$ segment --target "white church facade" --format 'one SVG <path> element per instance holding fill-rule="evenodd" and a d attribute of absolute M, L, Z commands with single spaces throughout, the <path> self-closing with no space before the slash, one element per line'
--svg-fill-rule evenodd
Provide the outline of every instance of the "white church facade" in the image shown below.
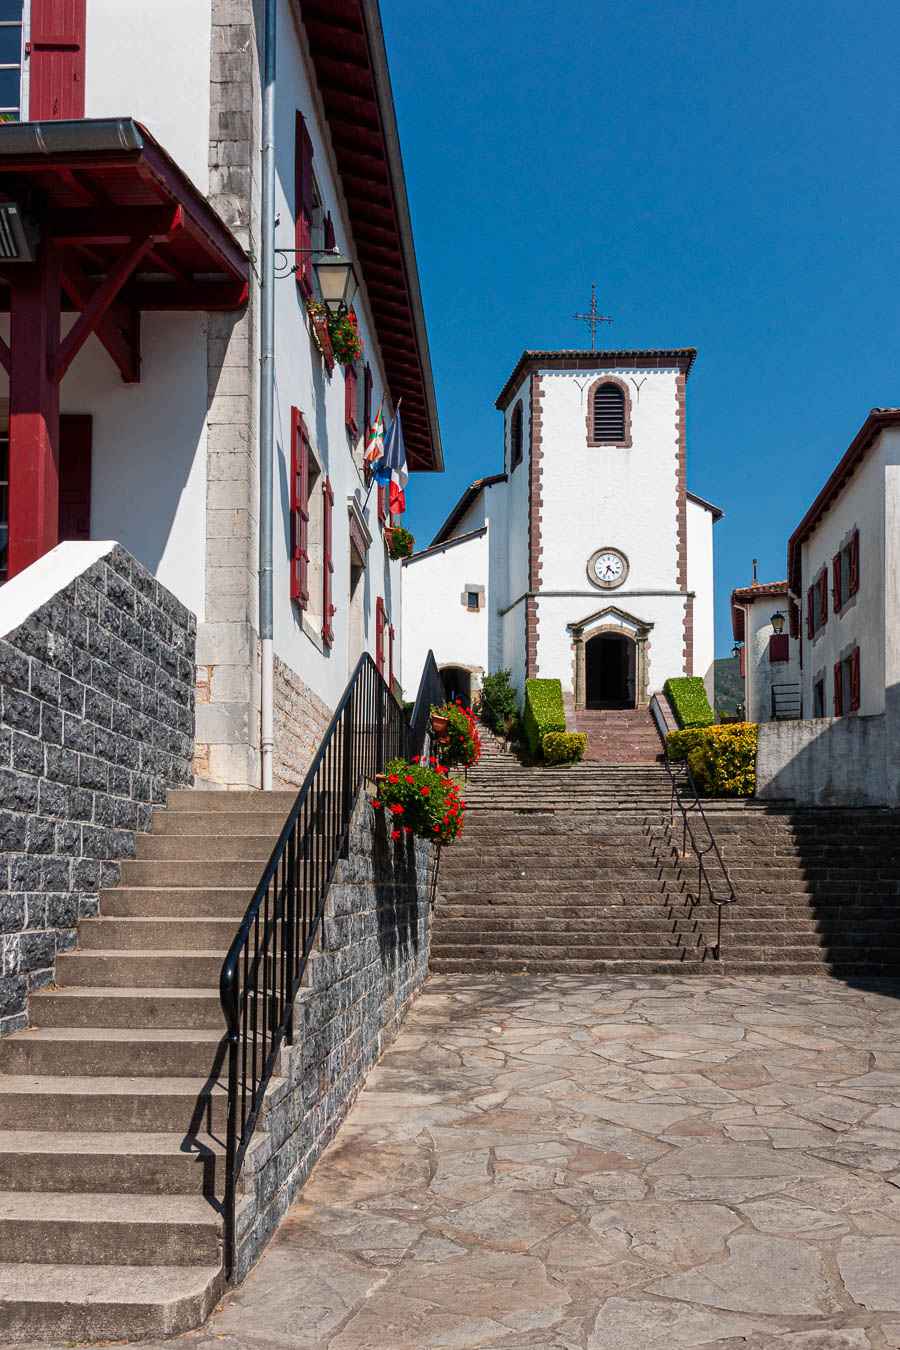
<path fill-rule="evenodd" d="M 521 695 L 526 677 L 559 677 L 572 708 L 644 708 L 669 676 L 699 674 L 713 695 L 713 526 L 723 513 L 686 489 L 686 384 L 696 353 L 694 349 L 618 351 L 524 351 L 495 402 L 504 417 L 504 471 L 476 481 L 467 489 L 429 546 L 406 561 L 403 568 L 403 669 L 421 669 L 425 633 L 452 685 L 464 694 L 476 691 L 483 673 L 509 668 Z"/>

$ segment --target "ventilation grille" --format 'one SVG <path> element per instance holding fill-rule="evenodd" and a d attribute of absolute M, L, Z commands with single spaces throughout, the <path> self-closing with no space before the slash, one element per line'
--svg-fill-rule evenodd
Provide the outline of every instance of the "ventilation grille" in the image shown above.
<path fill-rule="evenodd" d="M 595 391 L 593 402 L 593 437 L 596 442 L 612 442 L 625 440 L 625 399 L 623 391 L 615 384 L 604 384 Z"/>

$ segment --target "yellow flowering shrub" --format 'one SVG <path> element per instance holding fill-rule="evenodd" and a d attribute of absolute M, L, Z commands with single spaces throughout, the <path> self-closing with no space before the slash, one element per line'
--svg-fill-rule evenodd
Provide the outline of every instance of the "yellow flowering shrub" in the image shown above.
<path fill-rule="evenodd" d="M 672 760 L 686 760 L 699 791 L 709 796 L 752 796 L 755 789 L 755 762 L 757 746 L 757 724 L 741 723 L 675 731 L 666 736 L 667 757 Z"/>

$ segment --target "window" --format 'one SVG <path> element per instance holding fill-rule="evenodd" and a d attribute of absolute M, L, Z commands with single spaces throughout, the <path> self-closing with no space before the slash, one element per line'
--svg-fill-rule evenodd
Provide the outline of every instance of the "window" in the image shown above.
<path fill-rule="evenodd" d="M 841 661 L 835 663 L 833 670 L 833 711 L 835 717 L 843 716 L 844 710 L 843 665 Z"/>
<path fill-rule="evenodd" d="M 307 250 L 296 255 L 297 270 L 295 274 L 297 283 L 303 295 L 308 298 L 314 294 L 312 260 L 309 250 L 313 247 L 312 237 L 314 208 L 313 163 L 313 148 L 303 115 L 298 110 L 295 125 L 295 247 L 299 250 Z"/>
<path fill-rule="evenodd" d="M 788 634 L 772 634 L 769 640 L 769 659 L 771 663 L 785 662 L 789 660 L 789 638 Z"/>
<path fill-rule="evenodd" d="M 833 582 L 832 589 L 834 612 L 838 613 L 851 597 L 857 593 L 859 588 L 859 531 L 854 531 L 846 545 L 832 559 L 832 572 Z"/>
<path fill-rule="evenodd" d="M 510 462 L 511 470 L 521 463 L 523 458 L 523 413 L 521 400 L 515 406 L 512 416 L 510 430 Z"/>
<path fill-rule="evenodd" d="M 359 435 L 358 412 L 357 377 L 355 366 L 351 364 L 345 367 L 345 424 L 349 437 L 355 442 Z"/>
<path fill-rule="evenodd" d="M 628 398 L 625 386 L 617 380 L 602 378 L 590 388 L 588 402 L 588 445 L 618 444 L 626 446 L 630 445 L 630 438 Z"/>
<path fill-rule="evenodd" d="M 813 718 L 821 718 L 825 716 L 825 688 L 824 677 L 820 677 L 813 685 Z"/>
<path fill-rule="evenodd" d="M 827 568 L 823 568 L 807 591 L 807 637 L 812 640 L 817 632 L 826 625 L 828 616 L 828 575 Z"/>
<path fill-rule="evenodd" d="M 479 596 L 477 592 L 473 591 L 469 591 L 467 594 L 467 608 L 470 610 L 479 610 Z"/>
<path fill-rule="evenodd" d="M 861 702 L 860 679 L 860 655 L 859 648 L 857 647 L 851 651 L 847 662 L 849 678 L 849 687 L 850 691 L 849 704 L 850 711 L 858 711 Z"/>
<path fill-rule="evenodd" d="M 851 537 L 847 551 L 848 555 L 848 595 L 855 595 L 859 589 L 859 531 L 855 530 Z"/>
<path fill-rule="evenodd" d="M 57 0 L 31 0 L 30 15 L 29 112 L 32 120 L 84 118 L 84 98 L 86 0 L 69 0 L 64 4 Z M 6 0 L 0 0 L 0 18 L 5 18 L 15 10 L 21 19 L 22 5 Z"/>
<path fill-rule="evenodd" d="M 21 95 L 23 39 L 23 0 L 0 0 L 0 122 L 16 122 L 21 120 Z"/>
<path fill-rule="evenodd" d="M 309 603 L 309 540 L 310 464 L 309 441 L 303 416 L 297 408 L 291 408 L 291 573 L 290 594 L 301 609 L 306 609 Z"/>

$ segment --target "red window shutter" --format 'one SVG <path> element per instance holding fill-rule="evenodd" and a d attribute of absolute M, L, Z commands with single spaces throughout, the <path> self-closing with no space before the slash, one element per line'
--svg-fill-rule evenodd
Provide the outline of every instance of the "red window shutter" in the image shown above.
<path fill-rule="evenodd" d="M 366 363 L 364 369 L 364 408 L 365 432 L 368 433 L 368 430 L 372 424 L 372 407 L 373 379 L 370 365 Z"/>
<path fill-rule="evenodd" d="M 90 538 L 92 444 L 92 415 L 64 414 L 60 416 L 59 441 L 59 484 L 58 537 L 60 542 L 68 540 L 85 540 Z"/>
<path fill-rule="evenodd" d="M 378 484 L 378 518 L 381 525 L 383 526 L 387 523 L 389 515 L 388 507 L 389 499 L 389 487 L 386 485 Z"/>
<path fill-rule="evenodd" d="M 296 114 L 295 135 L 295 245 L 298 250 L 310 250 L 312 237 L 313 185 L 312 169 L 313 148 L 303 115 L 298 110 Z M 310 253 L 297 253 L 296 261 L 297 265 L 296 281 L 305 297 L 313 295 L 312 259 Z"/>
<path fill-rule="evenodd" d="M 309 444 L 303 415 L 297 408 L 291 408 L 291 549 L 290 594 L 302 610 L 307 607 L 309 599 L 308 572 L 308 531 L 309 513 L 308 492 Z"/>
<path fill-rule="evenodd" d="M 815 630 L 814 619 L 814 607 L 815 603 L 814 596 L 814 586 L 809 586 L 807 593 L 807 635 L 809 639 L 812 639 Z"/>
<path fill-rule="evenodd" d="M 839 661 L 834 664 L 833 670 L 834 692 L 834 716 L 841 716 L 843 713 L 843 670 L 842 663 Z"/>
<path fill-rule="evenodd" d="M 345 369 L 345 425 L 350 436 L 355 440 L 359 436 L 358 418 L 357 377 L 355 367 L 349 364 Z"/>
<path fill-rule="evenodd" d="M 796 640 L 800 637 L 800 619 L 801 615 L 800 608 L 795 600 L 791 598 L 789 604 L 789 629 L 790 637 Z"/>
<path fill-rule="evenodd" d="M 84 117 L 85 100 L 84 93 L 85 59 L 86 0 L 32 0 L 31 9 L 30 62 L 30 116 L 32 120 L 77 119 Z"/>
<path fill-rule="evenodd" d="M 740 655 L 739 659 L 740 661 L 739 672 L 742 679 L 746 678 L 746 645 L 742 644 L 740 648 Z"/>
<path fill-rule="evenodd" d="M 390 625 L 388 630 L 389 644 L 389 677 L 388 682 L 390 687 L 393 688 L 394 676 L 394 638 L 395 634 L 393 625 Z"/>
<path fill-rule="evenodd" d="M 859 588 L 859 534 L 858 530 L 853 533 L 850 541 L 849 550 L 849 592 L 851 596 L 857 593 Z"/>
<path fill-rule="evenodd" d="M 324 234 L 323 245 L 325 249 L 335 249 L 335 230 L 330 212 L 325 215 L 323 228 Z"/>
<path fill-rule="evenodd" d="M 784 662 L 789 660 L 789 636 L 786 634 L 773 634 L 769 640 L 769 657 L 770 663 Z"/>
<path fill-rule="evenodd" d="M 827 569 L 823 569 L 819 577 L 818 582 L 819 622 L 821 626 L 827 625 L 828 616 L 828 588 Z"/>
<path fill-rule="evenodd" d="M 323 552 L 324 556 L 323 575 L 323 623 L 322 634 L 325 645 L 329 647 L 333 644 L 334 634 L 331 620 L 336 611 L 332 601 L 333 579 L 333 512 L 334 496 L 329 479 L 326 475 L 323 483 L 324 503 L 323 530 Z"/>
<path fill-rule="evenodd" d="M 850 690 L 850 711 L 857 711 L 860 706 L 860 655 L 859 648 L 855 647 L 851 652 L 849 658 Z"/>
<path fill-rule="evenodd" d="M 842 606 L 841 554 L 839 551 L 833 558 L 832 568 L 833 582 L 833 608 L 835 613 L 839 612 Z"/>
<path fill-rule="evenodd" d="M 379 596 L 376 601 L 376 614 L 375 618 L 376 634 L 376 664 L 379 671 L 384 674 L 385 655 L 384 650 L 384 633 L 385 611 L 383 598 Z"/>

